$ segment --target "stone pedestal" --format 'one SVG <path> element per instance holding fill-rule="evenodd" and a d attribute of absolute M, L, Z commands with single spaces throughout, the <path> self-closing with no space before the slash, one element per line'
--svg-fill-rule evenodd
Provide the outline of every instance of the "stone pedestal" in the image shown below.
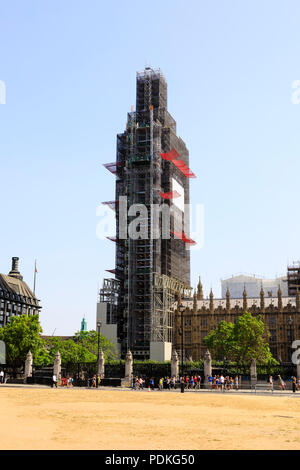
<path fill-rule="evenodd" d="M 173 350 L 171 362 L 171 377 L 177 377 L 179 372 L 179 363 L 177 351 Z"/>
<path fill-rule="evenodd" d="M 28 377 L 32 377 L 32 371 L 33 357 L 31 352 L 29 351 L 26 357 L 24 375 L 24 383 L 27 383 L 27 379 Z"/>
<path fill-rule="evenodd" d="M 297 378 L 299 381 L 300 377 L 300 361 L 297 365 Z"/>
<path fill-rule="evenodd" d="M 256 363 L 255 359 L 252 359 L 250 367 L 251 387 L 252 386 L 256 385 L 257 381 Z"/>
<path fill-rule="evenodd" d="M 204 357 L 204 384 L 205 388 L 208 388 L 208 377 L 212 375 L 212 361 L 211 356 L 209 350 L 207 350 Z"/>
<path fill-rule="evenodd" d="M 122 380 L 121 385 L 123 387 L 131 387 L 132 385 L 133 364 L 133 358 L 132 354 L 130 350 L 127 351 L 125 362 L 125 378 Z"/>
<path fill-rule="evenodd" d="M 57 378 L 57 382 L 60 383 L 61 379 L 61 357 L 59 352 L 58 350 L 56 354 L 55 354 L 53 370 L 53 376 L 54 374 Z"/>
<path fill-rule="evenodd" d="M 105 361 L 104 354 L 102 350 L 102 348 L 99 355 L 99 361 L 97 370 L 97 374 L 99 375 L 101 379 L 103 379 L 105 375 Z"/>

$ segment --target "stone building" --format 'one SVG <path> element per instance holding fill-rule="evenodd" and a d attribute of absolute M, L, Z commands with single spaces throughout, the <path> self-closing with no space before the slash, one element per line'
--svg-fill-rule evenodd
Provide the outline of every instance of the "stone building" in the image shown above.
<path fill-rule="evenodd" d="M 218 323 L 223 320 L 234 323 L 243 312 L 248 311 L 254 316 L 260 315 L 271 335 L 268 341 L 273 355 L 278 361 L 285 363 L 291 363 L 291 356 L 294 351 L 291 347 L 293 341 L 300 338 L 300 296 L 299 292 L 294 297 L 283 297 L 279 286 L 276 298 L 266 297 L 262 288 L 259 298 L 248 298 L 245 288 L 242 299 L 231 298 L 228 289 L 225 299 L 214 299 L 213 292 L 211 291 L 208 299 L 199 298 L 202 292 L 202 286 L 198 286 L 198 292 L 195 292 L 193 300 L 183 300 L 182 302 L 186 309 L 183 313 L 184 319 L 183 325 L 184 335 L 184 354 L 185 358 L 191 358 L 197 360 L 203 359 L 206 349 L 203 342 L 203 338 L 212 330 L 217 328 Z M 174 342 L 173 346 L 178 353 L 181 349 L 181 338 L 180 334 L 181 322 L 181 312 L 175 310 L 174 327 Z"/>
<path fill-rule="evenodd" d="M 20 274 L 18 266 L 19 258 L 13 256 L 12 261 L 12 268 L 8 275 L 0 274 L 0 327 L 4 326 L 9 322 L 11 317 L 22 314 L 31 315 L 39 314 L 41 309 L 39 302 L 35 295 L 24 281 L 22 275 Z"/>

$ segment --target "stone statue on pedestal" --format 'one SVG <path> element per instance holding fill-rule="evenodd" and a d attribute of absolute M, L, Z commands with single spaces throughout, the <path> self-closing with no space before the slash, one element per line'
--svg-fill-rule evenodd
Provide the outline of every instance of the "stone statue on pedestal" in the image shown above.
<path fill-rule="evenodd" d="M 177 377 L 179 372 L 179 364 L 178 355 L 176 351 L 177 350 L 173 350 L 171 364 L 171 377 Z"/>
<path fill-rule="evenodd" d="M 252 359 L 251 361 L 250 370 L 251 382 L 251 386 L 252 386 L 256 385 L 257 381 L 256 363 L 255 359 Z"/>
<path fill-rule="evenodd" d="M 32 377 L 32 371 L 33 357 L 31 351 L 29 351 L 26 357 L 24 375 L 24 383 L 27 383 L 27 379 L 28 377 Z"/>
<path fill-rule="evenodd" d="M 128 350 L 125 360 L 125 378 L 122 380 L 121 385 L 121 386 L 126 387 L 130 387 L 132 386 L 133 364 L 133 358 L 132 354 L 130 350 Z"/>
<path fill-rule="evenodd" d="M 57 383 L 59 383 L 61 379 L 61 357 L 59 352 L 58 350 L 56 354 L 55 354 L 53 370 L 53 375 L 55 375 L 57 379 Z"/>
<path fill-rule="evenodd" d="M 207 350 L 204 357 L 204 385 L 207 389 L 208 385 L 208 377 L 212 375 L 212 361 L 210 352 Z"/>
<path fill-rule="evenodd" d="M 105 359 L 104 354 L 102 350 L 103 349 L 101 349 L 99 357 L 98 370 L 97 372 L 101 379 L 103 379 L 105 375 Z"/>

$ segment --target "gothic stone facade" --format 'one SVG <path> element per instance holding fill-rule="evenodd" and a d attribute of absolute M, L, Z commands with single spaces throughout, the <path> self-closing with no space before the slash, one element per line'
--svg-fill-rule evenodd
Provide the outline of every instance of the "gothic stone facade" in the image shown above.
<path fill-rule="evenodd" d="M 237 321 L 238 316 L 243 314 L 243 312 L 248 311 L 254 316 L 261 315 L 263 322 L 270 332 L 269 343 L 270 349 L 274 357 L 282 363 L 291 363 L 291 356 L 294 351 L 291 347 L 293 341 L 300 338 L 300 296 L 299 292 L 295 297 L 283 297 L 280 288 L 276 298 L 266 298 L 262 290 L 260 294 L 260 298 L 247 298 L 247 294 L 245 290 L 242 299 L 231 299 L 228 290 L 226 295 L 226 299 L 214 299 L 212 291 L 208 300 L 203 299 L 202 289 L 198 289 L 198 295 L 194 294 L 194 301 L 182 301 L 186 309 L 183 313 L 184 317 L 184 355 L 186 359 L 191 358 L 197 360 L 203 359 L 206 349 L 203 342 L 203 338 L 212 330 L 217 328 L 218 323 L 223 320 L 234 323 Z M 181 313 L 176 310 L 174 322 L 174 347 L 177 351 L 181 351 L 181 337 L 179 333 L 181 326 Z"/>

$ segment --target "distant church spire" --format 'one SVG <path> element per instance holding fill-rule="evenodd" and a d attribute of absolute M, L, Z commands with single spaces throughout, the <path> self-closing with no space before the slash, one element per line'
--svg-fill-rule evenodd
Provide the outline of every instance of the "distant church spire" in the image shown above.
<path fill-rule="evenodd" d="M 85 318 L 84 316 L 81 322 L 81 326 L 80 330 L 81 332 L 83 331 L 87 331 L 87 322 Z"/>

